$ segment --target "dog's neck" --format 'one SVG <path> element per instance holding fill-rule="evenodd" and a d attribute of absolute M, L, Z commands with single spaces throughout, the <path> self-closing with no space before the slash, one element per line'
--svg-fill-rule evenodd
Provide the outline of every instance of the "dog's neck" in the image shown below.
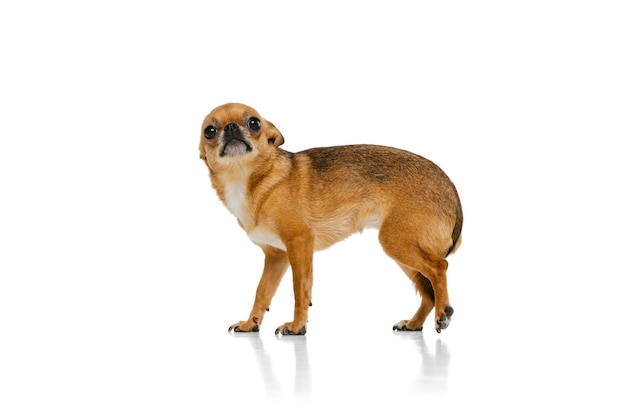
<path fill-rule="evenodd" d="M 290 159 L 275 155 L 274 158 L 267 159 L 258 167 L 250 167 L 243 164 L 233 163 L 227 170 L 212 172 L 211 177 L 213 185 L 221 200 L 231 213 L 235 215 L 244 230 L 249 231 L 256 225 L 256 215 L 260 206 L 273 187 L 285 176 L 291 163 Z M 282 170 L 272 170 L 275 165 L 283 166 Z M 265 193 L 250 193 L 257 189 L 265 191 Z M 256 200 L 251 200 L 253 195 Z"/>

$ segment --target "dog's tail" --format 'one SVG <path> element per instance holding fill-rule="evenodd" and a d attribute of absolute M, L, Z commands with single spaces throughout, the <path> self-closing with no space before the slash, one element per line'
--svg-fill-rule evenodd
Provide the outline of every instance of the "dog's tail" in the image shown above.
<path fill-rule="evenodd" d="M 456 250 L 460 247 L 462 240 L 461 234 L 463 222 L 463 213 L 461 204 L 457 197 L 456 215 L 456 219 L 454 227 L 452 233 L 452 244 L 448 251 L 447 256 L 452 253 L 456 252 Z"/>

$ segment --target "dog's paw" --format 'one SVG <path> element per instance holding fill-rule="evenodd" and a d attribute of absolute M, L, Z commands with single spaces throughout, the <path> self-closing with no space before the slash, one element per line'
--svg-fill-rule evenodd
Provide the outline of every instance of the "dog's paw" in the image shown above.
<path fill-rule="evenodd" d="M 411 325 L 410 321 L 408 320 L 404 320 L 399 322 L 398 322 L 393 325 L 393 330 L 396 331 L 422 331 L 423 327 L 421 326 Z"/>
<path fill-rule="evenodd" d="M 249 321 L 242 321 L 234 324 L 229 327 L 228 331 L 237 333 L 238 332 L 259 332 L 259 326 L 256 322 L 248 320 Z"/>
<path fill-rule="evenodd" d="M 451 321 L 451 317 L 454 312 L 453 308 L 450 306 L 446 306 L 444 309 L 444 313 L 443 313 L 437 318 L 436 319 L 436 331 L 441 334 L 441 330 L 446 329 L 449 325 Z"/>
<path fill-rule="evenodd" d="M 275 332 L 276 335 L 305 335 L 306 333 L 306 325 L 301 327 L 297 327 L 294 323 L 286 323 L 276 329 Z"/>

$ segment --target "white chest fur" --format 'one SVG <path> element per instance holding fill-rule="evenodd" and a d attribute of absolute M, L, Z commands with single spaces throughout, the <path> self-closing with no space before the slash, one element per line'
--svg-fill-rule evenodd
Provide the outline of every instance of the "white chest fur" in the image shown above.
<path fill-rule="evenodd" d="M 257 225 L 255 217 L 251 210 L 247 194 L 248 174 L 242 171 L 239 179 L 230 179 L 225 183 L 224 192 L 224 202 L 229 211 L 236 216 L 239 221 L 251 240 L 255 243 L 261 245 L 269 245 L 286 251 L 286 247 L 279 237 L 270 230 L 265 228 L 261 225 Z"/>
<path fill-rule="evenodd" d="M 224 192 L 225 204 L 231 213 L 235 215 L 244 226 L 250 222 L 251 217 L 247 197 L 246 184 L 243 180 L 239 182 L 231 182 L 226 185 Z"/>

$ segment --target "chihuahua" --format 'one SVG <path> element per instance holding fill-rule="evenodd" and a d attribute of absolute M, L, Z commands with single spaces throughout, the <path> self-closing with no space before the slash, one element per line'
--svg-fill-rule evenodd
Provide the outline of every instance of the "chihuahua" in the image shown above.
<path fill-rule="evenodd" d="M 261 248 L 265 255 L 264 267 L 249 318 L 231 325 L 229 332 L 257 332 L 282 278 L 291 266 L 295 298 L 294 319 L 276 328 L 275 333 L 283 335 L 305 335 L 312 292 L 312 262 L 314 253 L 369 227 L 379 229 L 379 241 L 387 255 L 391 257 L 412 281 L 421 296 L 421 303 L 413 318 L 395 323 L 392 330 L 405 331 L 420 331 L 429 313 L 435 308 L 435 326 L 437 333 L 448 327 L 454 311 L 449 302 L 446 273 L 448 265 L 446 257 L 460 246 L 463 215 L 457 190 L 446 174 L 433 162 L 407 151 L 379 145 L 346 145 L 311 149 L 295 153 L 289 152 L 279 147 L 285 142 L 282 133 L 254 109 L 243 104 L 229 103 L 216 108 L 207 115 L 202 124 L 199 148 L 200 156 L 208 168 L 212 185 L 223 203 L 236 218 L 251 240 Z"/>

